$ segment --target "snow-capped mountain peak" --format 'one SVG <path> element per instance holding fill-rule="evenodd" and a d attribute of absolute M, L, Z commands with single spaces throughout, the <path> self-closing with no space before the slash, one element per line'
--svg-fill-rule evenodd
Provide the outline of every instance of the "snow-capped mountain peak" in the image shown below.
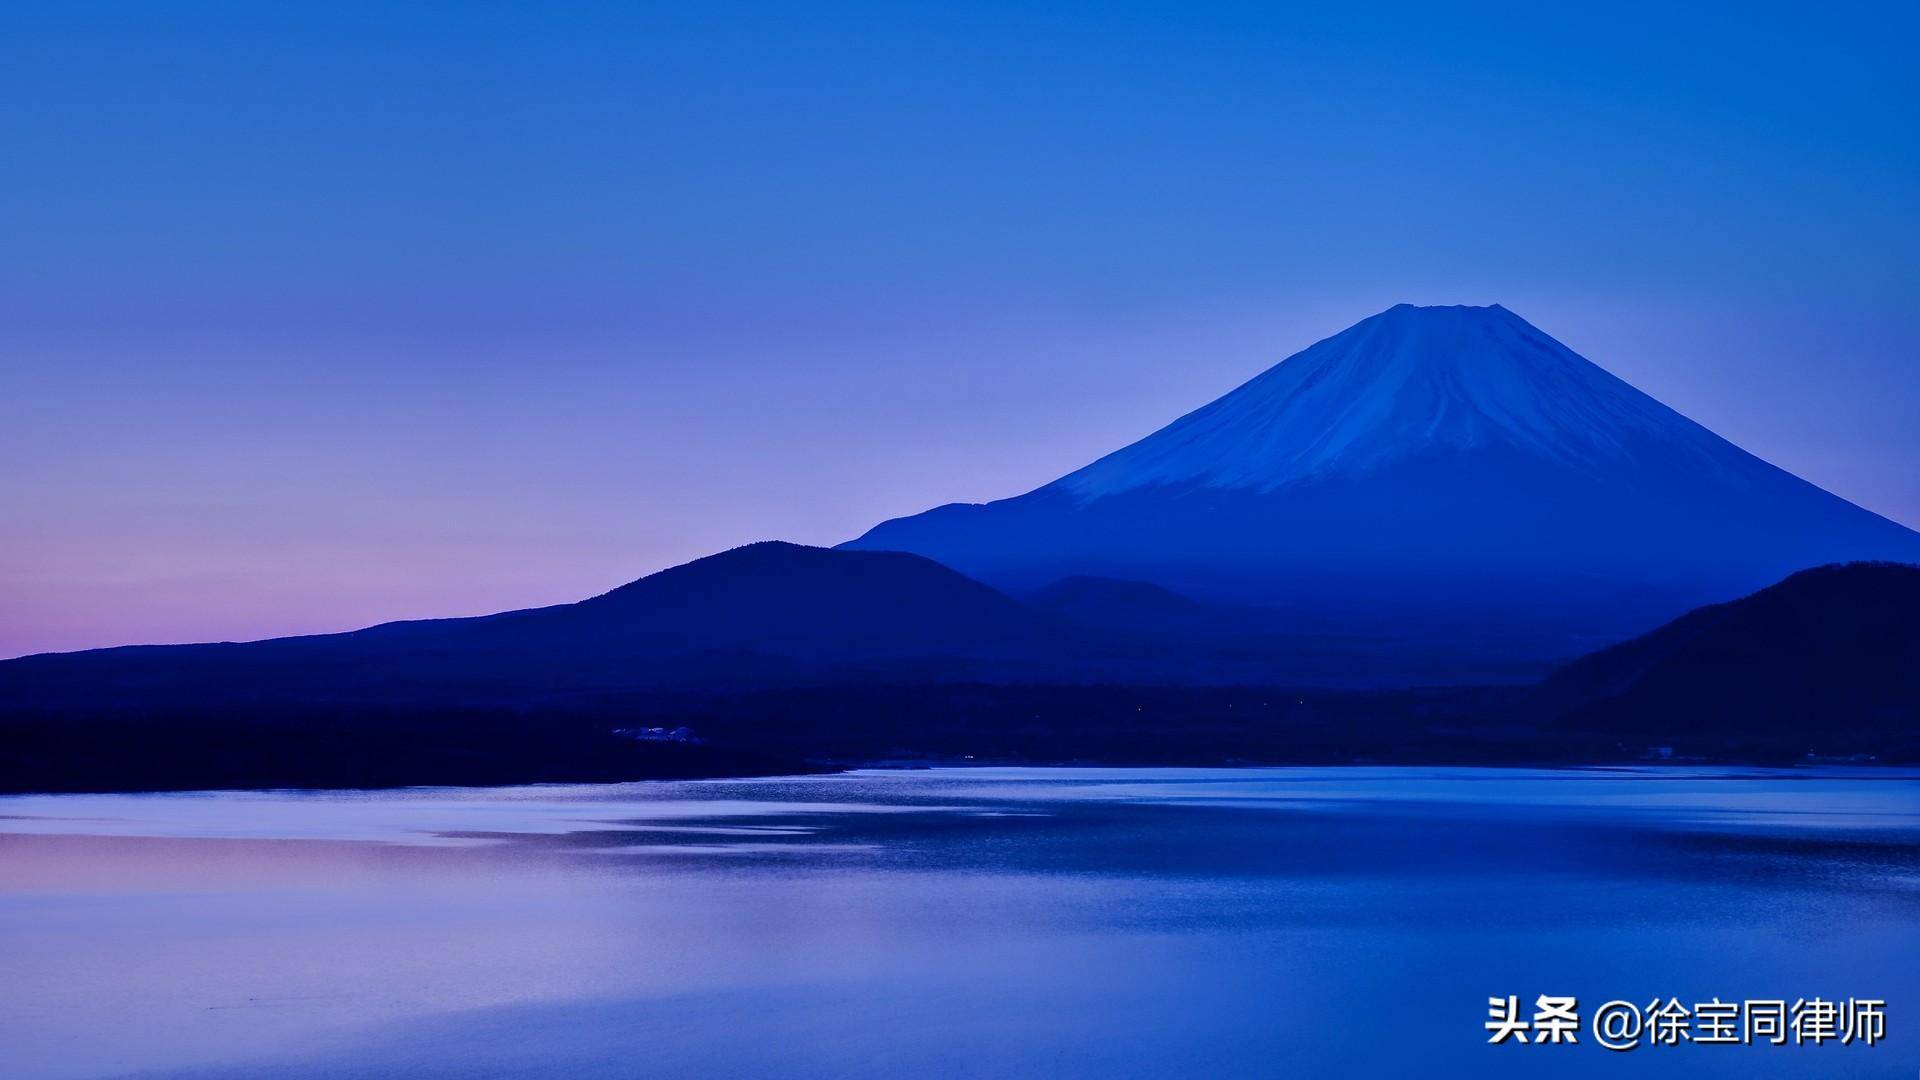
<path fill-rule="evenodd" d="M 1920 536 L 1750 455 L 1597 367 L 1503 307 L 1402 307 L 1377 314 L 1296 354 L 1219 399 L 1134 443 L 1033 491 L 984 505 L 951 504 L 877 525 L 849 547 L 916 552 L 989 582 L 1033 591 L 1070 574 L 1149 582 L 1191 597 L 1235 603 L 1271 603 L 1338 622 L 1362 613 L 1427 621 L 1443 637 L 1548 618 L 1586 639 L 1639 631 L 1701 603 L 1743 594 L 1807 566 L 1859 558 L 1920 562 Z"/>
<path fill-rule="evenodd" d="M 1707 462 L 1737 449 L 1578 355 L 1503 307 L 1418 307 L 1403 304 L 1370 317 L 1274 366 L 1239 388 L 1147 437 L 1057 481 L 1056 487 L 1087 499 L 1145 487 L 1192 485 L 1265 491 L 1336 474 L 1357 474 L 1438 451 L 1504 447 L 1586 471 L 1618 467 L 1656 443 Z"/>

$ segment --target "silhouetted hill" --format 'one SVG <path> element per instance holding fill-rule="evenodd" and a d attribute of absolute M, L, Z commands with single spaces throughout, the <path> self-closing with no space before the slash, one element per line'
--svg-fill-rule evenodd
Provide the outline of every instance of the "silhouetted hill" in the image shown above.
<path fill-rule="evenodd" d="M 1201 629 L 1218 630 L 1242 620 L 1240 610 L 1199 602 L 1152 583 L 1075 574 L 1024 596 L 1033 607 L 1092 626 L 1160 633 Z"/>
<path fill-rule="evenodd" d="M 0 791 L 536 782 L 801 771 L 835 761 L 980 752 L 1036 758 L 1223 761 L 1293 750 L 1316 760 L 1339 755 L 1350 735 L 1331 717 L 1418 714 L 1433 706 L 1458 716 L 1455 696 L 1332 697 L 1243 687 L 1347 681 L 1368 670 L 1338 643 L 1185 639 L 1175 614 L 1214 618 L 1216 609 L 1128 583 L 1072 583 L 1050 595 L 1056 602 L 1132 613 L 1082 624 L 1023 603 L 919 556 L 761 543 L 675 567 L 578 603 L 476 618 L 395 622 L 354 632 L 243 643 L 131 647 L 0 661 Z M 1445 747 L 1405 727 L 1358 736 L 1360 745 L 1444 753 Z M 1119 620 L 1152 625 L 1154 634 L 1120 629 Z"/>
<path fill-rule="evenodd" d="M 1806 570 L 1742 599 L 1696 610 L 1650 633 L 1576 661 L 1547 678 L 1534 697 L 1535 708 L 1562 716 L 1570 728 L 1625 735 L 1686 749 L 1698 744 L 1771 743 L 1822 753 L 1846 753 L 1920 741 L 1920 566 L 1888 563 L 1852 563 Z"/>
<path fill-rule="evenodd" d="M 803 770 L 818 764 L 948 755 L 1051 761 L 1616 761 L 1658 744 L 1721 758 L 1784 758 L 1810 751 L 1914 758 L 1920 726 L 1920 567 L 1862 563 L 1804 572 L 1746 599 L 1699 610 L 1656 631 L 1566 666 L 1539 688 L 1365 690 L 1369 668 L 1398 643 L 1312 634 L 1211 632 L 1220 620 L 1288 618 L 1271 610 L 1200 604 L 1148 584 L 1082 579 L 1062 582 L 1025 604 L 916 555 L 816 549 L 776 543 L 748 546 L 661 572 L 583 602 L 477 618 L 393 623 L 355 632 L 249 643 L 122 648 L 0 662 L 0 790 L 526 782 Z M 1459 653 L 1404 651 L 1398 661 L 1457 676 L 1488 643 L 1467 642 Z"/>
<path fill-rule="evenodd" d="M 192 712 L 238 715 L 338 704 L 390 709 L 595 709 L 607 695 L 686 689 L 732 692 L 758 687 L 895 682 L 1241 684 L 1345 687 L 1519 681 L 1539 658 L 1505 656 L 1499 665 L 1425 645 L 1268 629 L 1287 620 L 1278 612 L 1194 603 L 1146 584 L 1074 581 L 1041 597 L 1054 611 L 1021 602 L 916 554 L 814 548 L 768 541 L 673 567 L 581 602 L 472 618 L 394 622 L 351 632 L 240 643 L 125 647 L 0 661 L 0 714 L 95 716 Z"/>
<path fill-rule="evenodd" d="M 1011 598 L 926 558 L 902 553 L 866 553 L 864 558 L 847 558 L 850 553 L 774 541 L 754 544 L 671 568 L 573 605 L 532 613 L 530 619 L 603 631 L 645 632 L 693 642 L 772 647 L 799 652 L 830 651 L 851 647 L 896 652 L 975 647 L 986 641 L 1048 641 L 1059 628 Z"/>
<path fill-rule="evenodd" d="M 582 781 L 806 771 L 805 748 L 744 734 L 663 739 L 647 732 L 657 722 L 672 731 L 685 721 L 657 713 L 673 693 L 743 692 L 762 687 L 938 681 L 986 671 L 1000 677 L 1061 672 L 1089 655 L 1080 630 L 917 555 L 835 551 L 763 542 L 669 569 L 579 603 L 472 618 L 390 623 L 355 632 L 240 643 L 116 648 L 0 661 L 0 790 L 90 790 Z"/>
<path fill-rule="evenodd" d="M 333 701 L 449 707 L 562 703 L 571 696 L 598 691 L 709 683 L 737 686 L 866 674 L 965 674 L 973 668 L 1048 663 L 1081 647 L 1072 627 L 924 558 L 904 553 L 846 552 L 769 541 L 729 551 L 663 571 L 579 603 L 472 618 L 389 623 L 354 632 L 243 643 L 131 647 L 35 656 L 0 663 L 0 709 L 86 710 Z"/>
<path fill-rule="evenodd" d="M 1033 607 L 1088 626 L 1157 636 L 1200 637 L 1237 640 L 1243 644 L 1284 639 L 1294 649 L 1313 641 L 1325 646 L 1352 635 L 1356 628 L 1354 619 L 1327 620 L 1318 613 L 1254 604 L 1242 604 L 1196 599 L 1152 582 L 1073 574 L 1034 591 L 1017 595 Z M 1409 629 L 1404 620 L 1375 618 L 1364 628 L 1376 639 L 1388 639 Z M 1381 671 L 1401 670 L 1397 664 L 1381 664 Z"/>

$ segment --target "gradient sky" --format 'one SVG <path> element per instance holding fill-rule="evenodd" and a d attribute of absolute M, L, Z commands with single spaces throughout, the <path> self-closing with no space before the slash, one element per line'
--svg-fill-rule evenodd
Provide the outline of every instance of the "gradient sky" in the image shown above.
<path fill-rule="evenodd" d="M 1916 5 L 1693 6 L 1199 5 L 181 3 L 11 3 L 0 14 L 0 655 L 131 642 L 246 638 L 572 600 L 690 557 L 764 537 L 835 543 L 890 515 L 1020 493 L 1145 433 L 1319 338 L 1394 303 L 1501 303 L 1652 394 L 1765 458 L 1910 526 L 1920 513 L 1920 73 Z"/>

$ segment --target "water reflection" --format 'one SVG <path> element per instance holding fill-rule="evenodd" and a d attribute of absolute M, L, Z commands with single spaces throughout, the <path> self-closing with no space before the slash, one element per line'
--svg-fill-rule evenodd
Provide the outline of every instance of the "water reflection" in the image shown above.
<path fill-rule="evenodd" d="M 1919 1039 L 1901 1036 L 1900 1004 L 1920 999 L 1920 778 L 1888 771 L 1339 769 L 1185 770 L 979 770 L 685 783 L 372 793 L 220 793 L 0 798 L 0 1076 L 84 1077 L 144 1073 L 188 1076 L 1079 1075 L 1537 1074 L 1542 1067 L 1481 1043 L 1487 994 L 1885 996 L 1890 1042 L 1878 1048 L 1685 1048 L 1634 1057 L 1637 1072 L 1791 1076 L 1905 1065 Z M 1586 1048 L 1539 1048 L 1558 1075 L 1619 1070 L 1619 1058 Z"/>

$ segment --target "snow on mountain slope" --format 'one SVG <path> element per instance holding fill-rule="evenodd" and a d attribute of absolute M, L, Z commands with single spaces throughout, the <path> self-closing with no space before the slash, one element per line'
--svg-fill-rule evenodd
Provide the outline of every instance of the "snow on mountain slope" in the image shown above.
<path fill-rule="evenodd" d="M 1336 474 L 1362 474 L 1441 448 L 1464 451 L 1503 445 L 1592 475 L 1656 462 L 1739 474 L 1748 455 L 1583 358 L 1500 306 L 1418 308 L 1402 304 L 1323 340 L 1175 423 L 1056 482 L 1057 486 L 1089 499 L 1144 487 L 1188 484 L 1267 491 Z"/>

